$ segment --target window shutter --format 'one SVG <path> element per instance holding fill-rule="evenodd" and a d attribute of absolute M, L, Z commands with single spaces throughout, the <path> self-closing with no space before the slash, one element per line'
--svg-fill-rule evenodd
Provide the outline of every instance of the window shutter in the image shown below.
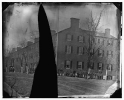
<path fill-rule="evenodd" d="M 102 71 L 104 67 L 104 66 L 103 62 L 102 65 Z"/>
<path fill-rule="evenodd" d="M 92 53 L 94 54 L 94 49 L 92 49 Z"/>
<path fill-rule="evenodd" d="M 73 53 L 73 47 L 71 46 L 70 45 L 71 53 Z"/>
<path fill-rule="evenodd" d="M 70 61 L 70 69 L 72 69 L 72 61 Z"/>
<path fill-rule="evenodd" d="M 67 44 L 65 47 L 65 51 L 67 54 Z"/>
<path fill-rule="evenodd" d="M 113 69 L 113 65 L 111 63 L 111 72 Z"/>
<path fill-rule="evenodd" d="M 111 51 L 111 55 L 113 58 L 113 51 Z"/>
<path fill-rule="evenodd" d="M 78 60 L 77 63 L 76 69 L 78 69 Z"/>
<path fill-rule="evenodd" d="M 114 42 L 112 39 L 112 47 L 114 43 Z"/>
<path fill-rule="evenodd" d="M 97 72 L 99 69 L 99 63 L 97 63 Z"/>
<path fill-rule="evenodd" d="M 64 67 L 66 70 L 66 59 L 64 62 Z"/>
<path fill-rule="evenodd" d="M 102 56 L 104 56 L 104 50 L 102 50 Z"/>
<path fill-rule="evenodd" d="M 89 63 L 87 61 L 87 70 L 89 67 Z"/>
<path fill-rule="evenodd" d="M 84 69 L 84 62 L 82 62 L 82 69 Z"/>
<path fill-rule="evenodd" d="M 98 57 L 100 52 L 98 49 Z"/>
<path fill-rule="evenodd" d="M 92 69 L 94 69 L 94 61 L 93 64 Z"/>
<path fill-rule="evenodd" d="M 85 44 L 85 37 L 83 35 L 83 41 Z"/>
<path fill-rule="evenodd" d="M 79 41 L 80 35 L 79 37 L 78 35 L 78 43 Z"/>
<path fill-rule="evenodd" d="M 109 68 L 109 64 L 107 64 L 107 71 Z"/>
<path fill-rule="evenodd" d="M 100 43 L 100 39 L 98 37 L 98 45 Z"/>
<path fill-rule="evenodd" d="M 77 54 L 79 54 L 79 47 L 77 47 Z"/>
<path fill-rule="evenodd" d="M 84 55 L 84 50 L 85 50 L 83 46 L 83 53 Z"/>
<path fill-rule="evenodd" d="M 107 56 L 108 58 L 109 51 L 107 51 Z"/>
<path fill-rule="evenodd" d="M 71 42 L 73 39 L 73 35 L 71 35 Z"/>

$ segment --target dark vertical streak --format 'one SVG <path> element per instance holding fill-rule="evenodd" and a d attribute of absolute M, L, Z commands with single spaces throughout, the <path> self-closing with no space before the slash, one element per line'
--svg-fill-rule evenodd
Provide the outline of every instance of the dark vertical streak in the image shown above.
<path fill-rule="evenodd" d="M 39 52 L 40 56 L 39 63 L 37 67 L 34 75 L 34 79 L 32 88 L 30 97 L 33 98 L 56 98 L 58 97 L 58 93 L 57 78 L 57 74 L 54 53 L 52 42 L 52 39 L 49 26 L 46 14 L 45 15 L 45 11 L 42 6 L 42 4 L 39 9 L 38 24 L 39 22 Z"/>

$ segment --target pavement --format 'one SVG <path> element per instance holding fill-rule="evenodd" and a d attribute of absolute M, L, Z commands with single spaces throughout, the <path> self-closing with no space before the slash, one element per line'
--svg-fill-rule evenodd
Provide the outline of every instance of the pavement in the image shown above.
<path fill-rule="evenodd" d="M 106 95 L 105 94 L 108 89 L 114 82 L 115 81 L 109 80 L 104 80 L 88 79 L 74 77 L 70 77 L 58 76 L 58 86 L 59 96 L 65 96 L 80 95 L 98 95 L 96 96 L 100 95 L 98 96 L 102 95 Z"/>
<path fill-rule="evenodd" d="M 88 94 L 88 97 L 93 96 L 104 96 L 102 95 L 108 96 L 116 90 L 116 85 L 117 87 L 116 81 L 108 80 L 104 80 L 92 79 L 88 79 L 73 77 L 58 76 L 58 94 L 60 97 L 63 96 L 87 96 Z M 16 73 L 5 73 L 5 75 L 8 79 L 7 82 L 8 82 L 11 80 L 8 78 L 12 77 L 16 77 L 18 80 L 16 84 L 17 87 L 18 85 L 18 89 L 23 88 L 25 88 L 20 90 L 19 89 L 19 93 L 23 94 L 23 90 L 24 91 L 30 92 L 32 84 L 33 79 L 33 75 L 29 74 L 31 75 Z"/>

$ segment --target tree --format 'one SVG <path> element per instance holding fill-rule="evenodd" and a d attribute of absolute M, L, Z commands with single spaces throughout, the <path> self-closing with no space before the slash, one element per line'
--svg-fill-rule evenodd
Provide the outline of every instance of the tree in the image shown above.
<path fill-rule="evenodd" d="M 85 46 L 86 52 L 87 50 L 88 60 L 88 67 L 87 65 L 88 69 L 88 74 L 92 73 L 91 72 L 92 67 L 93 69 L 93 62 L 92 64 L 93 58 L 95 54 L 102 46 L 101 44 L 99 47 L 98 46 L 96 50 L 94 49 L 97 47 L 93 46 L 95 45 L 95 38 L 97 31 L 99 27 L 97 26 L 99 26 L 103 11 L 104 11 L 104 9 L 100 12 L 99 17 L 98 15 L 95 19 L 93 16 L 92 11 L 91 11 L 90 15 L 91 13 L 90 18 L 87 18 L 87 24 L 88 22 L 87 26 L 89 31 L 88 38 L 89 36 L 88 45 L 89 46 Z"/>

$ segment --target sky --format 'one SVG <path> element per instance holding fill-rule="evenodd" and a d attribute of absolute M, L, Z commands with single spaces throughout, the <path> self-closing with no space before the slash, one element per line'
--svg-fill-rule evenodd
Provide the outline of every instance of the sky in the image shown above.
<path fill-rule="evenodd" d="M 104 33 L 106 28 L 110 28 L 110 34 L 114 36 L 115 37 L 117 37 L 116 11 L 117 8 L 112 4 L 94 4 L 88 3 L 86 4 L 79 4 L 81 5 L 76 4 L 68 5 L 69 4 L 63 5 L 52 5 L 46 4 L 42 6 L 44 7 L 49 23 L 51 31 L 52 30 L 60 31 L 70 27 L 70 18 L 76 18 L 80 19 L 80 28 L 85 30 L 89 29 L 87 27 L 88 20 L 87 19 L 91 20 L 91 11 L 92 13 L 93 19 L 98 19 L 99 16 L 101 11 L 103 11 L 99 26 L 98 27 L 98 31 Z M 8 31 L 5 40 L 6 40 L 5 45 L 6 43 L 6 49 L 9 51 L 11 51 L 13 47 L 14 48 L 21 47 L 25 45 L 26 45 L 27 41 L 31 41 L 33 42 L 35 37 L 39 37 L 38 28 L 38 16 L 37 18 L 39 6 L 30 6 L 26 7 L 15 7 L 13 11 L 13 12 L 21 11 L 22 12 L 18 13 L 20 16 L 16 17 L 14 12 L 10 20 L 10 22 L 7 27 L 8 27 Z M 28 17 L 32 16 L 30 15 L 33 15 L 33 22 L 31 22 L 31 26 L 29 26 L 25 23 Z M 24 30 L 17 30 L 19 26 L 20 29 L 20 27 Z M 26 31 L 27 28 L 27 33 Z"/>
<path fill-rule="evenodd" d="M 116 15 L 116 10 L 117 8 L 112 4 L 103 4 L 99 5 L 93 4 L 89 4 L 83 5 L 84 4 L 80 5 L 75 5 L 77 6 L 73 5 L 63 5 L 56 8 L 53 6 L 46 5 L 44 6 L 46 13 L 47 14 L 51 29 L 53 30 L 60 31 L 62 30 L 70 27 L 70 18 L 76 18 L 80 19 L 80 28 L 87 30 L 87 18 L 92 19 L 90 18 L 91 14 L 91 10 L 92 12 L 92 14 L 94 19 L 98 19 L 99 16 L 101 11 L 103 11 L 99 26 L 98 27 L 98 31 L 104 33 L 106 28 L 110 28 L 111 32 L 110 34 L 114 36 L 115 37 L 117 37 L 117 32 Z"/>

